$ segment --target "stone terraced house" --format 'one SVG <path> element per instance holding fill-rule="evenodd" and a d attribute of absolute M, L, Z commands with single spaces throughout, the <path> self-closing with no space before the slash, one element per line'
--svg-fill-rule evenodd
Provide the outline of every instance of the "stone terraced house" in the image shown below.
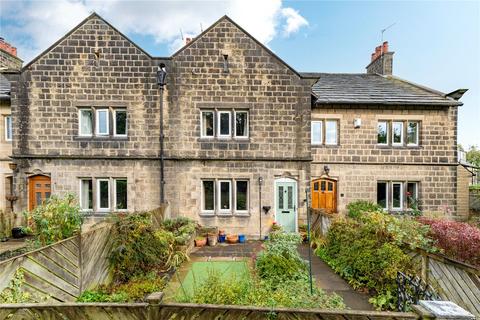
<path fill-rule="evenodd" d="M 13 160 L 17 165 L 15 176 L 16 210 L 31 209 L 53 194 L 76 192 L 82 209 L 98 217 L 110 212 L 150 210 L 159 207 L 162 183 L 170 216 L 188 216 L 205 225 L 215 225 L 229 232 L 244 233 L 253 237 L 265 235 L 274 220 L 289 230 L 295 230 L 305 221 L 307 201 L 314 207 L 341 213 L 350 201 L 364 199 L 375 201 L 390 211 L 409 211 L 418 199 L 421 210 L 454 214 L 460 218 L 466 214 L 458 200 L 457 111 L 463 90 L 445 94 L 392 76 L 392 55 L 386 43 L 374 53 L 366 74 L 299 73 L 227 17 L 223 17 L 170 57 L 152 57 L 95 13 L 24 67 L 12 84 L 13 142 Z M 161 181 L 161 108 L 163 104 L 165 179 Z M 164 66 L 168 73 L 164 91 L 157 84 L 158 66 Z"/>

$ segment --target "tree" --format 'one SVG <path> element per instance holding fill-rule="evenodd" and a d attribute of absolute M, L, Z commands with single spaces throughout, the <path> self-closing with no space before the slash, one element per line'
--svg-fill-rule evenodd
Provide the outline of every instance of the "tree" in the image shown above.
<path fill-rule="evenodd" d="M 476 146 L 475 145 L 470 147 L 466 154 L 466 160 L 470 163 L 478 167 L 480 167 L 480 149 Z"/>

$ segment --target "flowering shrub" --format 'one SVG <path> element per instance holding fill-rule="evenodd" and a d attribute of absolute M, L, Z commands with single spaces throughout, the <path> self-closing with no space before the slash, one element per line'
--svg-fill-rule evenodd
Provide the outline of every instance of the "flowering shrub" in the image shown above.
<path fill-rule="evenodd" d="M 466 223 L 451 221 L 444 219 L 437 219 L 422 217 L 417 220 L 426 225 L 430 225 L 430 235 L 436 242 L 436 246 L 444 250 L 445 254 L 450 257 L 476 266 L 480 266 L 480 229 L 472 226 Z"/>

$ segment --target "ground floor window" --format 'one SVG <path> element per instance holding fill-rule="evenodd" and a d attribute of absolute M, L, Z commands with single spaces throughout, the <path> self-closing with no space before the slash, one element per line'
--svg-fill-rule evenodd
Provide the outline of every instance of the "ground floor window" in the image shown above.
<path fill-rule="evenodd" d="M 97 212 L 121 211 L 126 211 L 128 207 L 128 197 L 127 178 L 80 178 L 79 202 L 82 211 L 93 211 L 95 207 Z"/>
<path fill-rule="evenodd" d="M 80 182 L 80 192 L 79 194 L 80 206 L 83 211 L 93 210 L 93 184 L 92 179 L 81 179 Z"/>
<path fill-rule="evenodd" d="M 405 209 L 418 209 L 418 182 L 404 181 L 377 181 L 377 204 L 386 210 L 391 211 L 401 211 Z"/>
<path fill-rule="evenodd" d="M 203 179 L 201 186 L 202 190 L 201 205 L 201 213 L 213 215 L 216 214 L 222 215 L 223 214 L 247 214 L 249 206 L 249 181 L 246 179 Z"/>
<path fill-rule="evenodd" d="M 127 179 L 121 178 L 113 180 L 115 181 L 115 209 L 118 210 L 127 210 Z"/>

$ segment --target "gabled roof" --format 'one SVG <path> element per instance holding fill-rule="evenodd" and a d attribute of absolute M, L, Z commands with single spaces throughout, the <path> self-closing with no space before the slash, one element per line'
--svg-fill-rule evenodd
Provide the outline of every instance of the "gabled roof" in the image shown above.
<path fill-rule="evenodd" d="M 306 73 L 304 77 L 318 77 L 318 81 L 312 86 L 312 91 L 316 98 L 315 104 L 368 104 L 391 105 L 420 105 L 443 106 L 459 106 L 463 104 L 441 92 L 392 76 L 384 76 L 376 74 L 356 74 L 334 73 Z"/>
<path fill-rule="evenodd" d="M 231 23 L 250 38 L 282 64 L 292 71 L 294 73 L 300 77 L 302 77 L 302 75 L 273 52 L 267 47 L 259 41 L 234 21 L 228 16 L 224 15 L 205 30 L 191 41 L 185 45 L 177 51 L 171 56 L 173 58 L 179 54 L 184 50 L 200 39 L 207 33 L 215 27 L 216 25 L 225 20 Z"/>

